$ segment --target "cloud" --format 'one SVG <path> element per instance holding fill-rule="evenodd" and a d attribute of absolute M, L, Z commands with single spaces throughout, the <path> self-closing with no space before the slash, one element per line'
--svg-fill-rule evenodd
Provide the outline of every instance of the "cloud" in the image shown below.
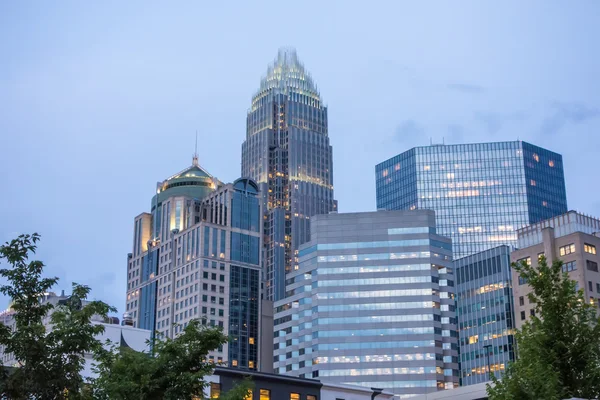
<path fill-rule="evenodd" d="M 542 134 L 554 134 L 561 130 L 568 123 L 578 124 L 590 119 L 596 118 L 600 116 L 600 109 L 596 108 L 592 108 L 580 103 L 568 103 L 556 102 L 551 105 L 551 114 L 545 118 L 542 122 L 540 130 Z"/>
<path fill-rule="evenodd" d="M 487 90 L 483 87 L 478 85 L 473 84 L 459 83 L 449 83 L 451 84 L 447 84 L 447 88 L 453 91 L 455 91 L 467 94 L 480 94 L 485 92 Z"/>
<path fill-rule="evenodd" d="M 489 112 L 476 112 L 474 116 L 476 120 L 482 123 L 485 127 L 488 133 L 493 135 L 500 131 L 507 123 L 518 121 L 522 121 L 528 117 L 528 114 L 523 111 L 520 111 L 506 114 Z"/>
<path fill-rule="evenodd" d="M 411 119 L 403 122 L 399 125 L 396 129 L 395 139 L 399 142 L 414 141 L 416 137 L 420 136 L 424 134 L 424 130 L 418 123 Z"/>

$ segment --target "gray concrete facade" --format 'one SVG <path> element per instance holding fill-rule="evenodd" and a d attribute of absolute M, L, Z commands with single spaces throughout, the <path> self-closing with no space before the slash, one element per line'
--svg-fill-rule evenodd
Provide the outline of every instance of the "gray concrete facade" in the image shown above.
<path fill-rule="evenodd" d="M 320 215 L 311 220 L 311 241 L 300 247 L 299 268 L 287 275 L 286 299 L 275 303 L 274 340 L 275 355 L 274 370 L 279 373 L 331 382 L 381 388 L 393 392 L 401 397 L 458 387 L 458 352 L 451 240 L 435 233 L 435 212 L 428 210 L 390 211 Z"/>

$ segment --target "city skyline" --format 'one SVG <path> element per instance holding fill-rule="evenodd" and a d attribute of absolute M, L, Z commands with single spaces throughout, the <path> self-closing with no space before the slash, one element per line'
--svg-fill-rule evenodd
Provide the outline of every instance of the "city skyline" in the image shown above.
<path fill-rule="evenodd" d="M 239 177 L 239 149 L 227 150 L 243 140 L 248 102 L 268 61 L 283 43 L 294 44 L 326 94 L 336 173 L 336 194 L 343 212 L 375 210 L 372 168 L 375 163 L 415 146 L 434 142 L 461 143 L 521 139 L 541 143 L 565 156 L 570 207 L 599 215 L 600 204 L 585 184 L 586 172 L 600 139 L 594 136 L 599 127 L 598 82 L 590 78 L 599 65 L 598 57 L 589 51 L 598 5 L 591 3 L 569 6 L 514 2 L 500 5 L 477 5 L 460 10 L 438 4 L 439 16 L 429 14 L 427 5 L 388 5 L 388 11 L 321 5 L 314 21 L 318 28 L 272 35 L 270 26 L 253 23 L 259 15 L 277 21 L 294 10 L 285 4 L 266 12 L 242 5 L 227 19 L 222 8 L 191 6 L 186 11 L 147 6 L 142 14 L 135 5 L 122 5 L 118 14 L 106 8 L 39 5 L 34 11 L 21 5 L 2 4 L 2 52 L 11 56 L 0 68 L 1 109 L 0 130 L 7 137 L 1 149 L 0 166 L 5 173 L 4 206 L 0 212 L 2 242 L 22 232 L 38 231 L 44 236 L 38 255 L 49 264 L 49 274 L 94 286 L 93 296 L 112 300 L 123 311 L 123 256 L 130 246 L 131 217 L 147 206 L 148 194 L 157 179 L 188 163 L 197 129 L 201 140 L 211 144 L 200 149 L 200 163 L 226 183 Z M 369 19 L 380 21 L 364 30 L 355 29 Z M 533 15 L 538 23 L 534 30 L 529 23 Z M 337 14 L 344 22 L 330 24 Z M 493 14 L 493 22 L 481 26 Z M 199 15 L 206 23 L 197 24 Z M 83 269 L 81 259 L 89 260 Z M 215 15 L 211 22 L 204 15 Z"/>

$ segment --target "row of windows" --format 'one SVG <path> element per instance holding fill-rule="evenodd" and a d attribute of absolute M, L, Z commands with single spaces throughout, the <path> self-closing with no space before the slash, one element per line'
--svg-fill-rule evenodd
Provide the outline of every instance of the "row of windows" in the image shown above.
<path fill-rule="evenodd" d="M 416 271 L 436 269 L 437 267 L 431 264 L 394 265 L 371 266 L 349 267 L 334 267 L 328 268 L 326 263 L 318 269 L 312 272 L 316 273 L 320 275 L 337 274 L 363 273 L 384 272 Z"/>
<path fill-rule="evenodd" d="M 372 336 L 395 335 L 405 335 L 428 334 L 441 334 L 441 329 L 432 327 L 422 327 L 418 328 L 400 328 L 378 329 L 365 329 L 349 330 L 317 331 L 313 332 L 313 338 L 338 337 Z"/>
<path fill-rule="evenodd" d="M 377 368 L 355 369 L 342 369 L 320 370 L 320 377 L 347 376 L 369 376 L 374 375 L 378 376 L 389 375 L 401 375 L 424 374 L 433 374 L 437 373 L 442 374 L 443 372 L 440 367 L 402 367 L 398 368 Z"/>
<path fill-rule="evenodd" d="M 567 244 L 569 245 L 562 246 L 559 248 L 559 252 L 560 256 L 564 256 L 573 253 L 575 253 L 575 245 L 573 244 Z"/>
<path fill-rule="evenodd" d="M 345 355 L 326 357 L 328 356 L 321 357 L 317 357 L 317 364 L 351 363 L 372 362 L 408 361 L 420 361 L 437 360 L 442 361 L 442 355 L 434 353 L 412 353 L 410 354 L 393 354 L 389 355 L 385 354 L 384 355 L 380 354 L 347 356 Z"/>
<path fill-rule="evenodd" d="M 316 307 L 316 312 L 352 311 L 371 310 L 385 310 L 429 308 L 439 308 L 439 303 L 428 301 L 422 301 L 420 302 L 405 302 L 383 303 L 348 304 L 334 305 L 320 305 Z"/>
<path fill-rule="evenodd" d="M 313 287 L 346 286 L 378 285 L 389 284 L 399 284 L 422 283 L 426 283 L 431 282 L 436 283 L 441 282 L 437 277 L 431 276 L 413 276 L 411 277 L 395 277 L 377 278 L 355 279 L 329 280 L 321 280 L 313 283 Z"/>
<path fill-rule="evenodd" d="M 403 252 L 399 253 L 386 253 L 364 254 L 341 255 L 325 256 L 318 256 L 318 262 L 333 262 L 356 261 L 381 260 L 386 259 L 400 259 L 423 258 L 427 258 L 431 257 L 431 252 Z"/>
<path fill-rule="evenodd" d="M 475 327 L 484 326 L 492 323 L 507 320 L 506 313 L 503 312 L 499 313 L 489 314 L 482 317 L 463 322 L 460 325 L 461 329 L 467 329 Z"/>

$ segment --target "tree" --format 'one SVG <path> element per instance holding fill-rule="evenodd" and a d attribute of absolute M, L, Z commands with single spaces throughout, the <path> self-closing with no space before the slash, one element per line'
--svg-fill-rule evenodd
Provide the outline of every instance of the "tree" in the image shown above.
<path fill-rule="evenodd" d="M 536 306 L 536 315 L 530 318 L 516 335 L 517 351 L 518 359 L 508 367 L 501 381 L 494 378 L 494 385 L 487 387 L 489 398 L 493 400 L 505 399 L 558 400 L 574 397 L 587 398 L 600 398 L 600 321 L 596 315 L 596 308 L 585 300 L 583 290 L 577 290 L 575 281 L 571 280 L 566 272 L 562 272 L 562 261 L 557 260 L 549 267 L 546 260 L 543 256 L 535 267 L 525 263 L 513 264 L 513 268 L 526 280 L 532 289 L 529 298 Z"/>
<path fill-rule="evenodd" d="M 102 302 L 92 301 L 82 307 L 90 292 L 90 287 L 73 284 L 72 300 L 66 304 L 57 306 L 41 302 L 41 297 L 46 293 L 58 282 L 58 278 L 45 278 L 41 276 L 45 265 L 40 261 L 28 262 L 30 254 L 35 252 L 40 236 L 37 234 L 23 235 L 0 247 L 0 260 L 4 260 L 12 267 L 0 269 L 0 275 L 8 282 L 0 288 L 0 292 L 12 298 L 15 325 L 13 330 L 0 323 L 0 345 L 6 346 L 4 352 L 13 354 L 18 364 L 17 368 L 10 370 L 4 367 L 0 368 L 0 393 L 5 397 L 13 399 L 78 399 L 81 395 L 84 383 L 81 373 L 85 362 L 84 357 L 86 353 L 97 353 L 103 346 L 94 336 L 104 331 L 104 326 L 92 323 L 92 316 L 106 317 L 113 308 Z M 52 329 L 48 332 L 44 324 L 44 319 L 49 313 Z"/>
<path fill-rule="evenodd" d="M 208 361 L 208 353 L 226 343 L 227 339 L 220 328 L 210 327 L 201 324 L 200 320 L 192 320 L 184 329 L 182 334 L 174 338 L 166 338 L 156 339 L 150 342 L 153 354 L 138 352 L 130 349 L 108 350 L 99 358 L 96 368 L 99 377 L 92 384 L 93 398 L 111 400 L 178 400 L 203 398 L 204 388 L 208 385 L 203 378 L 213 373 L 214 365 Z M 222 398 L 229 400 L 244 400 L 249 387 L 246 382 L 242 388 L 236 388 L 236 392 L 224 394 Z"/>

